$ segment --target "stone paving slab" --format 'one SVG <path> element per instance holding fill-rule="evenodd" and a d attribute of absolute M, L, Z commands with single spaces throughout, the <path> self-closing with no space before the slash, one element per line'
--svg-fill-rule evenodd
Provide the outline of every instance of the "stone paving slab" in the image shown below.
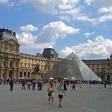
<path fill-rule="evenodd" d="M 14 85 L 14 89 L 13 91 L 9 91 L 9 85 L 0 85 L 0 112 L 112 112 L 112 89 L 109 89 L 109 87 L 105 88 L 102 85 L 99 90 L 99 86 L 97 85 L 89 87 L 89 85 L 83 85 L 82 84 L 81 89 L 79 85 L 76 85 L 76 91 L 72 91 L 71 88 L 71 86 L 67 87 L 68 89 L 66 92 L 65 96 L 63 99 L 62 108 L 59 108 L 58 105 L 58 94 L 57 90 L 55 90 L 54 103 L 55 104 L 49 104 L 48 101 L 47 91 L 48 85 L 44 85 L 42 91 L 23 90 L 21 89 L 21 85 L 17 84 L 18 85 Z"/>

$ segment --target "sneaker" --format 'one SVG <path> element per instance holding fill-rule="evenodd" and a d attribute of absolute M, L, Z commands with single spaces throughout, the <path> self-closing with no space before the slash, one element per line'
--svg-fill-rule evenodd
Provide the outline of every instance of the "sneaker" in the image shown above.
<path fill-rule="evenodd" d="M 59 104 L 59 107 L 61 107 L 61 104 Z"/>

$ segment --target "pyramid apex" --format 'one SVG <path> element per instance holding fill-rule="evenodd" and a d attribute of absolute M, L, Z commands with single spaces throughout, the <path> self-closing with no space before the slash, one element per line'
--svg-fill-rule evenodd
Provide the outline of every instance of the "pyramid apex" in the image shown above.
<path fill-rule="evenodd" d="M 75 55 L 74 52 L 72 52 L 67 56 L 71 55 Z"/>
<path fill-rule="evenodd" d="M 75 56 L 74 52 L 72 52 L 64 59 L 70 60 L 74 60 Z"/>

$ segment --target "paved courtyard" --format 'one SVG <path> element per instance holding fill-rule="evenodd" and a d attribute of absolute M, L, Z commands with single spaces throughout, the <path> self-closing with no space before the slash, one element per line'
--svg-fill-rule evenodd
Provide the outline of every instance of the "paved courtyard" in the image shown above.
<path fill-rule="evenodd" d="M 21 89 L 21 85 L 17 84 L 18 85 L 14 85 L 14 89 L 13 91 L 9 91 L 9 85 L 0 85 L 0 112 L 112 112 L 112 89 L 109 89 L 109 87 L 105 88 L 102 85 L 99 90 L 99 86 L 97 85 L 89 87 L 89 85 L 82 85 L 81 89 L 79 85 L 76 86 L 76 91 L 72 91 L 71 88 L 71 86 L 69 86 L 67 91 L 63 100 L 62 106 L 60 109 L 58 106 L 58 99 L 57 90 L 55 91 L 54 104 L 49 104 L 48 101 L 47 91 L 48 85 L 44 85 L 42 91 L 38 91 L 24 90 Z"/>

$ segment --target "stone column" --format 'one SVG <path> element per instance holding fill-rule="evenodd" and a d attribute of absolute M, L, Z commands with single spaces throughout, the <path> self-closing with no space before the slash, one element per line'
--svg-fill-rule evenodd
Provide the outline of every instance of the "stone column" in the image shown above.
<path fill-rule="evenodd" d="M 4 65 L 4 59 L 2 57 L 0 60 L 0 67 L 3 67 Z"/>
<path fill-rule="evenodd" d="M 16 61 L 16 68 L 17 72 L 16 73 L 16 77 L 17 79 L 21 77 L 19 77 L 20 75 L 20 60 L 18 58 Z"/>
<path fill-rule="evenodd" d="M 10 60 L 11 59 L 7 58 L 6 63 L 7 67 L 11 66 L 10 65 Z"/>
<path fill-rule="evenodd" d="M 5 78 L 9 78 L 9 69 L 6 69 L 5 76 Z"/>
<path fill-rule="evenodd" d="M 17 70 L 15 68 L 13 71 L 13 78 L 15 78 L 16 80 L 17 76 Z"/>
<path fill-rule="evenodd" d="M 3 78 L 3 71 L 0 66 L 0 78 Z"/>

